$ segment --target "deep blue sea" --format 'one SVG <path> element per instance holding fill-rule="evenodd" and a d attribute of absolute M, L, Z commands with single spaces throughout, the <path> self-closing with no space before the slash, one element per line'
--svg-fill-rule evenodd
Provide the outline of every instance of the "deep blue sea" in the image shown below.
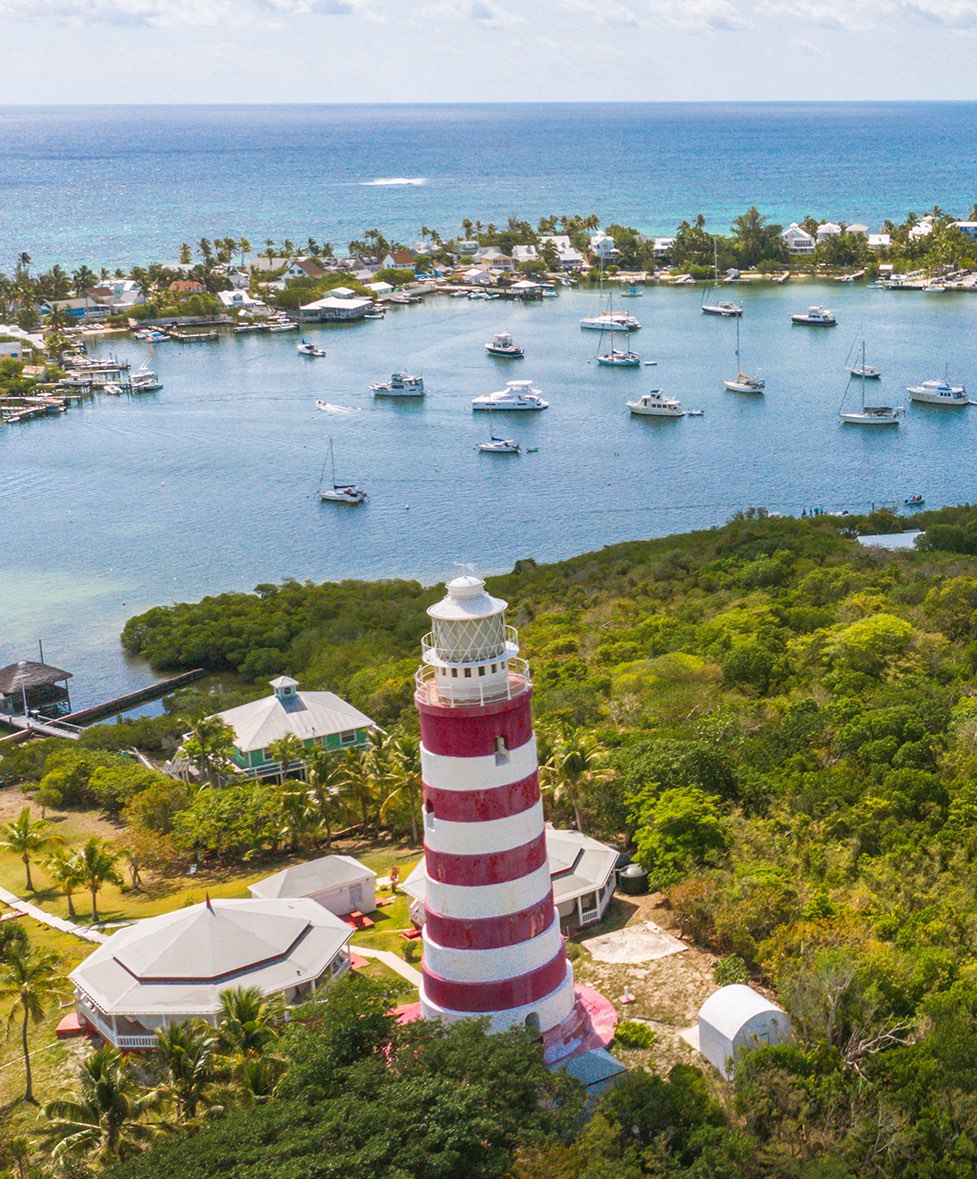
<path fill-rule="evenodd" d="M 663 235 L 700 211 L 717 233 L 751 203 L 783 224 L 810 214 L 872 225 L 938 204 L 966 215 L 977 198 L 977 103 L 673 104 L 407 106 L 0 107 L 0 270 L 25 249 L 38 265 L 126 265 L 175 260 L 181 241 L 243 235 L 259 250 L 265 239 L 324 240 L 341 247 L 373 226 L 409 242 L 424 225 L 452 235 L 464 217 L 500 224 L 510 215 L 535 221 L 543 214 L 582 213 Z"/>
<path fill-rule="evenodd" d="M 165 384 L 157 395 L 98 399 L 59 418 L 0 428 L 0 664 L 34 655 L 40 637 L 48 660 L 75 672 L 74 699 L 80 706 L 151 679 L 150 669 L 124 661 L 117 640 L 126 617 L 154 605 L 278 579 L 407 576 L 434 582 L 463 560 L 497 573 L 526 555 L 549 561 L 618 541 L 716 525 L 750 503 L 778 511 L 861 509 L 921 491 L 930 506 L 975 499 L 977 409 L 946 411 L 913 406 L 900 428 L 876 433 L 839 425 L 846 354 L 863 333 L 886 400 L 905 401 L 904 385 L 948 373 L 977 389 L 974 349 L 977 294 L 925 295 L 793 282 L 740 289 L 744 362 L 768 381 L 764 398 L 724 394 L 720 380 L 734 372 L 735 323 L 701 315 L 697 288 L 652 289 L 629 305 L 644 325 L 633 346 L 657 367 L 620 371 L 595 366 L 597 339 L 577 322 L 597 309 L 597 293 L 580 289 L 530 307 L 439 298 L 391 311 L 385 320 L 315 331 L 326 359 L 299 358 L 294 336 L 233 336 L 191 347 L 108 341 L 96 347 L 153 364 Z M 700 209 L 719 227 L 752 201 L 783 221 L 810 212 L 871 222 L 938 204 L 967 213 L 976 194 L 977 104 L 856 106 L 98 109 L 8 110 L 0 118 L 0 240 L 10 259 L 25 248 L 42 264 L 174 258 L 178 242 L 203 236 L 314 236 L 340 242 L 372 225 L 412 239 L 422 224 L 451 231 L 464 214 L 486 221 L 580 210 L 662 231 Z M 534 379 L 552 404 L 544 413 L 488 423 L 468 403 L 516 375 Z M 371 501 L 357 510 L 321 504 L 314 495 L 331 436 L 341 477 L 362 481 Z M 665 422 L 630 418 L 623 401 L 659 384 L 704 415 Z M 421 404 L 373 403 L 366 386 L 400 368 L 422 373 L 429 392 Z M 840 326 L 822 331 L 791 327 L 787 315 L 817 301 L 835 308 Z M 474 443 L 500 430 L 538 452 L 511 458 L 476 454 Z M 482 345 L 505 328 L 527 349 L 522 362 L 493 361 Z M 355 411 L 333 415 L 314 408 L 317 397 Z M 373 185 L 400 177 L 424 184 Z"/>

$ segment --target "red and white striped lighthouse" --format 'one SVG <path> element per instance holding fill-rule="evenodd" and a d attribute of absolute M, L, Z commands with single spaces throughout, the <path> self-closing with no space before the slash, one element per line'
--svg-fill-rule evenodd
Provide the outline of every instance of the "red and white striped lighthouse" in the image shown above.
<path fill-rule="evenodd" d="M 567 962 L 549 874 L 531 707 L 531 683 L 528 664 L 520 658 L 516 631 L 505 624 L 506 602 L 490 596 L 480 578 L 467 574 L 449 582 L 445 599 L 428 609 L 433 628 L 423 641 L 423 664 L 417 675 L 416 703 L 420 714 L 424 790 L 425 914 L 420 1010 L 424 1018 L 488 1017 L 493 1032 L 519 1025 L 544 1036 L 571 1021 L 575 1000 L 572 966 Z"/>

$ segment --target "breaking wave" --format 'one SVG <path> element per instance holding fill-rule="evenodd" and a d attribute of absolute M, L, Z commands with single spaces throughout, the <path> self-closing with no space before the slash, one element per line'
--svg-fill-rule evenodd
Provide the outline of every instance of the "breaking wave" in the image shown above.
<path fill-rule="evenodd" d="M 405 177 L 396 177 L 394 178 L 378 178 L 363 182 L 361 182 L 363 186 L 420 186 L 426 184 L 426 178 L 422 177 L 409 178 Z"/>

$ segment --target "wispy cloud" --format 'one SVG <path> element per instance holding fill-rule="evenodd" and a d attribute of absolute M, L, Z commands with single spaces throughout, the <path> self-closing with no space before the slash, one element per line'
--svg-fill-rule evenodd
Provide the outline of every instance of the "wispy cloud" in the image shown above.
<path fill-rule="evenodd" d="M 902 0 L 900 6 L 905 12 L 922 18 L 927 21 L 954 29 L 970 29 L 977 28 L 977 0 Z"/>
<path fill-rule="evenodd" d="M 440 2 L 429 4 L 420 10 L 420 16 L 439 18 L 449 17 L 474 23 L 484 28 L 503 29 L 522 23 L 524 19 L 521 15 L 503 8 L 492 0 L 440 0 Z"/>
<path fill-rule="evenodd" d="M 635 26 L 640 23 L 639 18 L 630 6 L 620 0 L 560 0 L 561 7 L 567 11 L 590 16 L 600 25 L 618 25 Z"/>
<path fill-rule="evenodd" d="M 676 28 L 685 31 L 721 30 L 736 31 L 746 28 L 747 23 L 736 6 L 729 0 L 646 0 L 647 7 L 652 15 L 660 18 Z"/>
<path fill-rule="evenodd" d="M 347 16 L 361 12 L 368 14 L 368 0 L 89 0 L 82 6 L 71 0 L 0 0 L 0 14 L 22 21 L 30 19 L 55 19 L 71 25 L 112 24 L 163 28 L 265 25 L 277 19 L 302 15 Z"/>

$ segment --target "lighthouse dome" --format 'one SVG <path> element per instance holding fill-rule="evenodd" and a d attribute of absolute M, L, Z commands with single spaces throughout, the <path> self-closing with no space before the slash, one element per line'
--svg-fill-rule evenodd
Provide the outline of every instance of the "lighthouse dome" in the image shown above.
<path fill-rule="evenodd" d="M 432 619 L 448 621 L 464 621 L 501 615 L 507 607 L 507 601 L 493 597 L 485 590 L 485 581 L 473 574 L 467 574 L 455 578 L 446 584 L 447 594 L 445 598 L 429 608 L 427 612 Z"/>

